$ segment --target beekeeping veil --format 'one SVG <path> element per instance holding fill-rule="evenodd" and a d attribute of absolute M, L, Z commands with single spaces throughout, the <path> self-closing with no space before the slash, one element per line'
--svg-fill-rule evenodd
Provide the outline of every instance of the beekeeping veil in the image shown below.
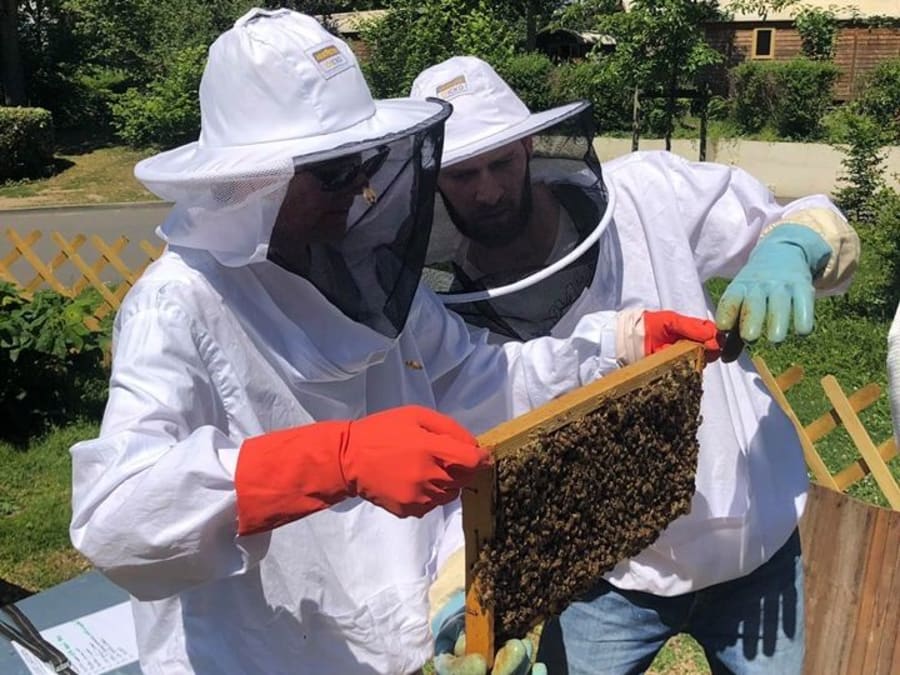
<path fill-rule="evenodd" d="M 444 122 L 451 109 L 445 102 L 397 99 L 374 102 L 350 48 L 310 17 L 286 9 L 272 11 L 253 9 L 212 44 L 200 87 L 201 125 L 200 140 L 139 162 L 134 174 L 157 195 L 176 204 L 157 232 L 171 246 L 205 250 L 225 266 L 242 266 L 269 260 L 309 281 L 328 302 L 350 318 L 392 339 L 403 328 L 421 272 L 429 236 Z"/>
<path fill-rule="evenodd" d="M 412 85 L 412 98 L 438 97 L 453 103 L 453 112 L 446 126 L 439 191 L 424 278 L 450 308 L 472 323 L 512 338 L 525 339 L 547 334 L 591 283 L 597 271 L 602 235 L 612 214 L 610 199 L 593 146 L 593 128 L 590 102 L 581 101 L 533 114 L 488 64 L 474 57 L 454 57 L 422 72 Z"/>

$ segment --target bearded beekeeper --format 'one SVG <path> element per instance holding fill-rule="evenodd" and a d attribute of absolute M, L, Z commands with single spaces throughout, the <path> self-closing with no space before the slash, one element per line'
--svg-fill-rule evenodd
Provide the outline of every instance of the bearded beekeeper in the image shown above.
<path fill-rule="evenodd" d="M 719 329 L 737 331 L 744 340 L 783 341 L 791 324 L 798 335 L 812 331 L 814 296 L 842 293 L 851 281 L 860 254 L 857 235 L 827 198 L 815 195 L 780 206 L 765 186 L 737 167 L 689 162 L 667 152 L 634 153 L 601 165 L 594 154 L 590 104 L 581 101 L 533 115 L 489 65 L 473 57 L 455 57 L 422 72 L 412 85 L 413 98 L 441 97 L 455 107 L 447 123 L 428 280 L 471 326 L 489 328 L 495 341 L 568 335 L 581 317 L 600 310 L 616 311 L 620 335 L 654 334 L 656 315 L 643 309 L 665 307 L 694 316 L 714 315 L 703 283 L 714 277 L 732 278 L 715 314 Z M 654 544 L 634 558 L 620 563 L 592 593 L 576 602 L 545 626 L 539 657 L 552 673 L 588 674 L 644 672 L 669 636 L 689 632 L 703 647 L 714 672 L 800 673 L 803 657 L 803 578 L 797 524 L 806 500 L 807 476 L 797 435 L 744 355 L 732 363 L 715 362 L 705 369 L 696 492 L 690 513 L 674 521 Z M 457 626 L 449 610 L 439 617 L 436 632 Z M 453 673 L 461 664 L 448 656 L 442 672 Z M 452 558 L 444 577 L 452 577 Z"/>
<path fill-rule="evenodd" d="M 460 541 L 446 538 L 449 503 L 487 458 L 471 434 L 542 401 L 533 394 L 555 396 L 615 367 L 615 327 L 604 313 L 584 319 L 572 340 L 546 339 L 497 347 L 478 340 L 419 282 L 431 225 L 443 130 L 451 106 L 441 101 L 373 100 L 349 47 L 301 13 L 253 9 L 213 43 L 200 87 L 202 130 L 198 141 L 141 161 L 134 173 L 148 188 L 176 205 L 158 231 L 168 248 L 131 289 L 116 317 L 109 401 L 98 438 L 73 445 L 73 545 L 131 595 L 142 670 L 147 673 L 411 673 L 433 653 L 426 595 L 436 569 Z M 697 322 L 712 340 L 716 328 Z"/>

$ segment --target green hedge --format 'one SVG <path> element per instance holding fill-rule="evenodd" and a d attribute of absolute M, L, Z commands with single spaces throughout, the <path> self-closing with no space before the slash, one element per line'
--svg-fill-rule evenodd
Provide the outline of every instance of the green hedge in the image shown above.
<path fill-rule="evenodd" d="M 200 127 L 199 86 L 205 64 L 207 49 L 202 46 L 193 46 L 181 50 L 173 54 L 164 73 L 144 89 L 130 88 L 112 104 L 113 124 L 120 138 L 131 147 L 155 146 L 169 148 L 198 139 Z"/>
<path fill-rule="evenodd" d="M 497 72 L 518 95 L 531 111 L 535 112 L 550 109 L 556 102 L 550 86 L 550 79 L 555 67 L 553 63 L 546 55 L 535 52 L 519 53 L 495 67 Z"/>
<path fill-rule="evenodd" d="M 40 108 L 0 107 L 0 182 L 12 179 L 42 177 L 50 174 L 53 166 L 54 144 L 53 122 L 51 112 Z"/>
<path fill-rule="evenodd" d="M 580 99 L 587 99 L 593 102 L 593 113 L 598 135 L 627 129 L 631 127 L 632 110 L 631 92 L 619 85 L 623 78 L 617 63 L 611 60 L 604 60 L 562 64 L 555 71 L 552 85 L 558 102 L 568 102 Z"/>
<path fill-rule="evenodd" d="M 866 79 L 856 103 L 860 112 L 874 118 L 884 129 L 888 137 L 889 142 L 900 143 L 900 57 L 881 62 Z"/>
<path fill-rule="evenodd" d="M 800 57 L 790 61 L 780 62 L 761 62 L 751 61 L 743 63 L 731 71 L 733 98 L 733 118 L 742 132 L 755 133 L 767 126 L 772 127 L 783 138 L 799 140 L 811 140 L 821 136 L 821 120 L 831 107 L 833 85 L 839 73 L 838 69 L 833 63 L 816 61 Z"/>

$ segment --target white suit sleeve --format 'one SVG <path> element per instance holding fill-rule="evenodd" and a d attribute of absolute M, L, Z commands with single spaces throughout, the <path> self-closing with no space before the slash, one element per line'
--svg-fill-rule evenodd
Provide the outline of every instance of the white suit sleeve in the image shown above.
<path fill-rule="evenodd" d="M 894 434 L 895 440 L 900 448 L 900 303 L 897 308 L 888 336 L 887 367 L 889 394 Z"/>
<path fill-rule="evenodd" d="M 820 295 L 843 293 L 849 285 L 859 259 L 859 240 L 856 233 L 833 203 L 825 195 L 812 195 L 781 205 L 765 185 L 745 171 L 737 167 L 713 163 L 691 162 L 668 152 L 637 153 L 640 160 L 636 170 L 625 174 L 647 179 L 650 172 L 662 184 L 656 195 L 669 193 L 673 195 L 690 241 L 701 280 L 717 277 L 731 278 L 742 268 L 759 239 L 783 222 L 792 222 L 808 226 L 818 232 L 832 248 L 832 255 L 825 270 L 814 282 Z M 648 193 L 648 185 L 645 181 L 642 188 Z M 664 220 L 664 212 L 656 217 Z"/>
<path fill-rule="evenodd" d="M 73 465 L 73 515 L 69 534 L 75 547 L 111 578 L 141 600 L 164 598 L 202 582 L 242 573 L 262 556 L 269 540 L 265 535 L 236 541 L 236 511 L 233 475 L 239 446 L 224 433 L 226 415 L 199 354 L 204 348 L 192 331 L 189 319 L 175 307 L 145 308 L 125 318 L 122 311 L 115 337 L 115 349 L 108 404 L 99 438 L 76 444 L 71 450 Z"/>
<path fill-rule="evenodd" d="M 524 343 L 510 342 L 498 345 L 488 343 L 486 331 L 470 333 L 462 319 L 447 310 L 431 292 L 423 289 L 423 299 L 414 329 L 432 381 L 438 409 L 454 417 L 471 431 L 477 434 L 616 369 L 616 312 L 595 312 L 582 317 L 571 334 L 565 338 L 542 337 Z"/>

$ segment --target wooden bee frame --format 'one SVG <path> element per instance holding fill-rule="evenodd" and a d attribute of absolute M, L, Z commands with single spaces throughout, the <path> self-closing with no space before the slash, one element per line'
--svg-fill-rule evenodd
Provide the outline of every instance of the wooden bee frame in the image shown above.
<path fill-rule="evenodd" d="M 554 431 L 600 408 L 603 404 L 644 386 L 658 379 L 680 364 L 686 364 L 696 371 L 701 371 L 705 364 L 703 346 L 693 342 L 683 341 L 560 397 L 519 417 L 501 424 L 477 437 L 482 446 L 491 448 L 494 458 L 499 459 L 531 441 L 538 433 Z M 493 539 L 495 527 L 496 497 L 496 472 L 493 468 L 479 474 L 462 495 L 466 566 L 466 636 L 467 654 L 479 653 L 492 666 L 495 652 L 495 634 L 494 613 L 482 604 L 473 569 L 483 546 Z"/>

